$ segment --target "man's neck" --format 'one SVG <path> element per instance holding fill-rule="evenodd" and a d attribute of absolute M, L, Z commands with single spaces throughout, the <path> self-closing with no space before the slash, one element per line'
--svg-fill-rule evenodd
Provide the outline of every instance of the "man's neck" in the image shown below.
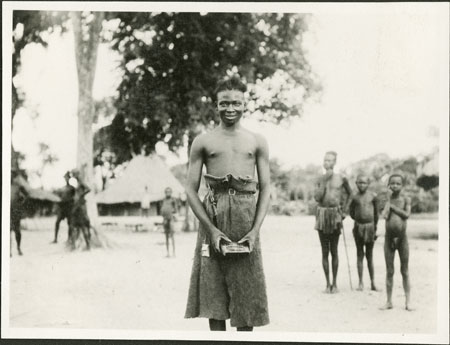
<path fill-rule="evenodd" d="M 227 133 L 231 133 L 235 132 L 241 128 L 240 122 L 238 122 L 230 126 L 225 125 L 222 121 L 219 126 L 221 130 Z"/>
<path fill-rule="evenodd" d="M 393 198 L 396 198 L 400 195 L 401 191 L 396 191 L 398 192 L 393 192 L 392 195 Z"/>

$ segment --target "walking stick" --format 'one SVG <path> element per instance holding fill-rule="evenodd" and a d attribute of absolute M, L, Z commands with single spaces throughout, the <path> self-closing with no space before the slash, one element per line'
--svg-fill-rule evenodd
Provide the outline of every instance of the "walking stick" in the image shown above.
<path fill-rule="evenodd" d="M 353 290 L 352 284 L 351 273 L 350 267 L 348 254 L 346 240 L 345 234 L 345 230 L 342 221 L 342 229 L 344 244 L 346 256 L 347 261 L 347 265 L 348 269 L 349 279 L 351 290 Z"/>

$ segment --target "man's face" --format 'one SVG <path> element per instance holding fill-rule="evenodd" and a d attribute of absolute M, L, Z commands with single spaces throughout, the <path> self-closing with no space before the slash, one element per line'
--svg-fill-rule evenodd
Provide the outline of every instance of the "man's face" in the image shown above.
<path fill-rule="evenodd" d="M 369 185 L 369 182 L 367 177 L 365 176 L 359 176 L 357 179 L 356 183 L 357 187 L 360 192 L 365 192 L 367 189 Z"/>
<path fill-rule="evenodd" d="M 330 154 L 326 154 L 324 158 L 323 166 L 326 170 L 331 169 L 333 169 L 336 162 L 336 159 L 334 155 Z"/>
<path fill-rule="evenodd" d="M 395 193 L 401 191 L 402 187 L 402 179 L 399 177 L 395 176 L 391 178 L 389 182 L 389 187 L 391 190 L 391 191 Z"/>
<path fill-rule="evenodd" d="M 238 123 L 242 116 L 245 109 L 245 104 L 244 93 L 238 90 L 227 90 L 217 93 L 217 105 L 220 118 L 222 123 L 227 126 L 233 126 L 234 124 Z"/>
<path fill-rule="evenodd" d="M 166 188 L 165 193 L 166 198 L 170 198 L 172 194 L 172 190 L 171 189 L 167 189 Z"/>

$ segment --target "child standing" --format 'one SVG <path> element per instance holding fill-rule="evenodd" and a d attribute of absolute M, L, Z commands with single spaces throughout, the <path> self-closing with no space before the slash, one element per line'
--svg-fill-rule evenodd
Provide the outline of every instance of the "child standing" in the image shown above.
<path fill-rule="evenodd" d="M 170 257 L 169 248 L 169 240 L 173 241 L 172 242 L 172 250 L 174 258 L 175 256 L 175 249 L 174 232 L 173 223 L 175 219 L 175 215 L 178 210 L 176 200 L 172 196 L 172 190 L 169 186 L 165 190 L 165 197 L 162 202 L 161 209 L 161 214 L 163 218 L 163 224 L 165 236 L 166 243 L 167 257 Z"/>
<path fill-rule="evenodd" d="M 383 211 L 383 215 L 386 220 L 386 229 L 384 249 L 386 265 L 386 276 L 387 304 L 381 309 L 393 309 L 392 298 L 395 250 L 398 250 L 400 259 L 401 268 L 401 272 L 403 280 L 403 286 L 405 294 L 405 310 L 412 310 L 410 307 L 410 287 L 408 263 L 409 261 L 409 246 L 406 231 L 407 223 L 411 210 L 411 203 L 410 198 L 402 194 L 403 182 L 403 177 L 397 173 L 390 176 L 388 184 L 389 192 L 389 196 L 387 202 Z"/>
<path fill-rule="evenodd" d="M 370 183 L 368 176 L 361 174 L 357 176 L 356 184 L 359 191 L 352 197 L 349 209 L 349 213 L 354 222 L 353 234 L 357 250 L 357 265 L 359 280 L 359 285 L 357 290 L 362 291 L 364 287 L 363 282 L 363 265 L 364 253 L 366 257 L 371 283 L 371 290 L 377 291 L 374 280 L 373 251 L 374 244 L 377 237 L 376 233 L 378 220 L 378 201 L 375 193 L 369 192 L 367 190 Z"/>

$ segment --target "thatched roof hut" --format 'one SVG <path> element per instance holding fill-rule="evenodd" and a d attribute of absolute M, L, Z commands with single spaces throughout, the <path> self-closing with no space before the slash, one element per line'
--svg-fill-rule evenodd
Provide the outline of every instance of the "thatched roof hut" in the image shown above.
<path fill-rule="evenodd" d="M 140 203 L 144 195 L 146 186 L 152 204 L 151 209 L 151 214 L 158 214 L 158 204 L 165 196 L 164 191 L 168 186 L 172 189 L 174 198 L 178 198 L 184 193 L 184 189 L 180 182 L 177 180 L 168 167 L 158 155 L 154 154 L 149 156 L 144 156 L 140 155 L 133 158 L 125 169 L 122 175 L 103 191 L 96 195 L 96 201 L 99 207 L 99 213 L 102 215 L 139 215 Z"/>

